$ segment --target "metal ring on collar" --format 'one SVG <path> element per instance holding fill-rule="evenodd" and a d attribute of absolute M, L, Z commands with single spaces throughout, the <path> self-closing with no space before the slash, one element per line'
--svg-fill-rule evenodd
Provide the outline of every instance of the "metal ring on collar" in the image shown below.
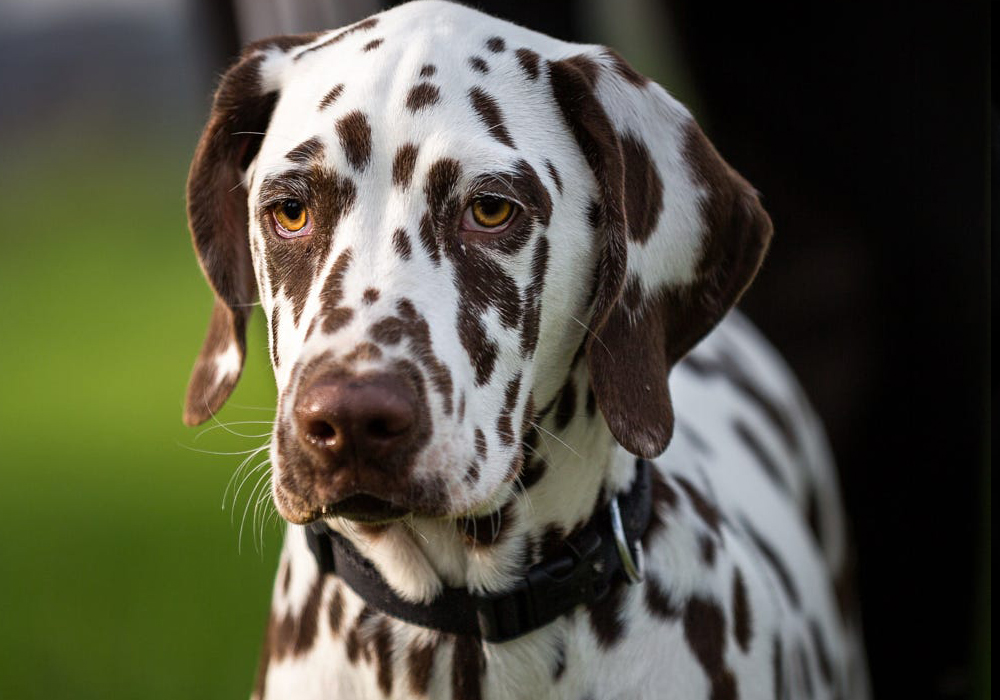
<path fill-rule="evenodd" d="M 609 506 L 609 511 L 611 518 L 611 523 L 618 554 L 625 573 L 631 583 L 637 583 L 643 580 L 644 573 L 643 568 L 643 552 L 641 542 L 635 542 L 636 557 L 633 559 L 632 550 L 627 540 L 622 521 L 617 496 L 611 499 Z"/>

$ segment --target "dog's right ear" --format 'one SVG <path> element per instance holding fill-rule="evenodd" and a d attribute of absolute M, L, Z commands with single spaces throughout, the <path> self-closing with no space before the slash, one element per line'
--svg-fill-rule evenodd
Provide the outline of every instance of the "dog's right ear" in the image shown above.
<path fill-rule="evenodd" d="M 187 213 L 194 246 L 202 269 L 215 293 L 215 303 L 205 341 L 193 369 L 185 401 L 184 422 L 189 425 L 199 425 L 220 409 L 233 390 L 240 375 L 244 361 L 246 324 L 256 297 L 256 286 L 249 247 L 247 193 L 244 184 L 244 173 L 257 154 L 279 93 L 282 68 L 293 59 L 291 49 L 316 39 L 316 34 L 268 38 L 249 45 L 234 65 L 225 73 L 215 94 L 211 115 L 199 141 L 190 169 L 187 186 Z"/>

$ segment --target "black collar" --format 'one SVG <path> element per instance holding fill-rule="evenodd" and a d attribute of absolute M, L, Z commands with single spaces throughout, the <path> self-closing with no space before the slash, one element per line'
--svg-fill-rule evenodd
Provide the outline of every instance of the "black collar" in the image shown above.
<path fill-rule="evenodd" d="M 404 600 L 396 594 L 367 559 L 342 535 L 317 522 L 306 528 L 307 541 L 321 572 L 335 574 L 351 587 L 368 605 L 398 619 L 420 626 L 454 634 L 472 635 L 493 643 L 511 640 L 541 627 L 582 604 L 589 605 L 599 601 L 620 581 L 637 582 L 642 578 L 642 552 L 640 538 L 647 528 L 651 509 L 650 466 L 646 460 L 637 459 L 635 479 L 628 493 L 615 495 L 579 530 L 565 540 L 560 554 L 534 565 L 505 593 L 476 595 L 463 588 L 446 588 L 430 603 L 415 603 Z"/>

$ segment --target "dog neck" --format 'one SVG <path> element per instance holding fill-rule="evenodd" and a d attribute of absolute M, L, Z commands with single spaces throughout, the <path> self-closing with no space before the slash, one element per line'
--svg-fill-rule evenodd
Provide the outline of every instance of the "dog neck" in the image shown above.
<path fill-rule="evenodd" d="M 331 525 L 350 540 L 371 561 L 394 590 L 406 600 L 429 602 L 445 587 L 463 587 L 475 593 L 500 592 L 510 587 L 530 566 L 554 552 L 568 535 L 585 523 L 594 511 L 607 500 L 605 493 L 627 489 L 634 475 L 634 459 L 613 460 L 615 443 L 590 393 L 585 363 L 580 362 L 570 372 L 561 388 L 532 421 L 523 439 L 524 460 L 507 501 L 491 513 L 455 519 L 411 518 L 385 526 L 365 527 L 338 520 Z"/>

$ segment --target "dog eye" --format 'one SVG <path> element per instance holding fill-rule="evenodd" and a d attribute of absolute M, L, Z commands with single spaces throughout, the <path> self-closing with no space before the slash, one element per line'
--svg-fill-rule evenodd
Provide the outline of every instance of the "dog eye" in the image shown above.
<path fill-rule="evenodd" d="M 288 237 L 293 237 L 306 235 L 311 227 L 307 226 L 310 223 L 308 209 L 301 201 L 294 199 L 287 199 L 272 207 L 271 212 L 278 229 L 279 236 Z"/>
<path fill-rule="evenodd" d="M 474 199 L 463 215 L 462 225 L 464 229 L 472 231 L 499 232 L 506 229 L 519 208 L 514 202 L 495 195 L 480 195 Z"/>

